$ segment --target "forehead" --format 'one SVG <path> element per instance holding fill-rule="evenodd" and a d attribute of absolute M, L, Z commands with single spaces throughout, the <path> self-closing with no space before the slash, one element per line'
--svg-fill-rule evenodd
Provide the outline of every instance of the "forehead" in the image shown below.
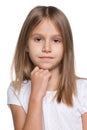
<path fill-rule="evenodd" d="M 48 34 L 52 34 L 53 33 L 57 35 L 61 34 L 60 33 L 60 31 L 58 27 L 56 27 L 56 26 L 53 22 L 53 21 L 48 18 L 43 19 L 34 29 L 33 28 L 32 34 L 37 33 Z"/>

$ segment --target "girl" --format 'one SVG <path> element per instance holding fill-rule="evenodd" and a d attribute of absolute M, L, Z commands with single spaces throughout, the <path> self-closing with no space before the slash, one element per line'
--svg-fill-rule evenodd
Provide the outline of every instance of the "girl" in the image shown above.
<path fill-rule="evenodd" d="M 15 79 L 11 84 L 8 89 L 8 103 L 11 109 L 14 125 L 14 130 L 87 130 L 87 79 L 78 79 L 75 75 L 74 64 L 74 60 L 73 41 L 71 29 L 68 21 L 64 13 L 55 7 L 49 6 L 48 7 L 44 6 L 38 6 L 31 10 L 24 23 L 20 33 L 13 62 L 13 66 L 15 71 Z"/>

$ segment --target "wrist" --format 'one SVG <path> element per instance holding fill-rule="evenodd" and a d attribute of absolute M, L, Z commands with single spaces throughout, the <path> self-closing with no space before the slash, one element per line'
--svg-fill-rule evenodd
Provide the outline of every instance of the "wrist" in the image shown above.
<path fill-rule="evenodd" d="M 35 102 L 38 103 L 43 101 L 43 98 L 39 96 L 36 96 L 32 94 L 30 96 L 30 100 L 31 102 Z"/>

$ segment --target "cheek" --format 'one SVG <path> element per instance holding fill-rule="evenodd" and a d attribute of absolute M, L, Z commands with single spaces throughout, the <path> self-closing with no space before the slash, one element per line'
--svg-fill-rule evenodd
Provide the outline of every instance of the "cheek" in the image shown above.
<path fill-rule="evenodd" d="M 28 53 L 29 51 L 29 56 L 31 60 L 34 59 L 35 59 L 36 55 L 37 57 L 39 53 L 40 55 L 39 48 L 37 48 L 34 46 L 29 46 L 28 51 L 29 49 Z"/>
<path fill-rule="evenodd" d="M 40 45 L 36 44 L 35 43 L 31 42 L 28 47 L 29 48 L 29 52 L 37 52 L 41 50 Z"/>
<path fill-rule="evenodd" d="M 59 57 L 63 57 L 63 55 L 64 51 L 63 46 L 59 46 L 55 48 L 56 55 Z"/>

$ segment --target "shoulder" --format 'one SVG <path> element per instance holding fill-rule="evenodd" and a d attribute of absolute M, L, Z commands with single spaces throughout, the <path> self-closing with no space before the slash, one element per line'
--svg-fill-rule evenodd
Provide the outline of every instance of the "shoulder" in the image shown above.
<path fill-rule="evenodd" d="M 85 113 L 86 111 L 87 113 L 87 80 L 85 79 L 78 79 L 77 82 L 77 95 L 79 103 L 79 106 L 81 114 Z"/>
<path fill-rule="evenodd" d="M 12 84 L 11 82 L 9 86 L 8 88 L 7 93 L 8 95 L 10 93 L 11 95 L 12 92 L 17 95 L 20 96 L 25 93 L 29 91 L 31 91 L 31 81 L 30 80 L 28 81 L 23 81 L 21 85 L 20 91 L 19 92 L 16 88 L 16 91 Z"/>
<path fill-rule="evenodd" d="M 77 87 L 78 94 L 79 93 L 85 94 L 83 93 L 87 92 L 87 79 L 77 79 L 76 83 Z"/>
<path fill-rule="evenodd" d="M 14 104 L 20 106 L 22 106 L 24 109 L 26 113 L 27 109 L 27 106 L 29 98 L 31 91 L 31 81 L 30 80 L 28 81 L 24 81 L 22 82 L 20 92 L 17 91 L 19 90 L 15 90 L 13 86 L 11 85 L 13 84 L 10 84 L 8 89 L 7 92 L 7 104 Z"/>

